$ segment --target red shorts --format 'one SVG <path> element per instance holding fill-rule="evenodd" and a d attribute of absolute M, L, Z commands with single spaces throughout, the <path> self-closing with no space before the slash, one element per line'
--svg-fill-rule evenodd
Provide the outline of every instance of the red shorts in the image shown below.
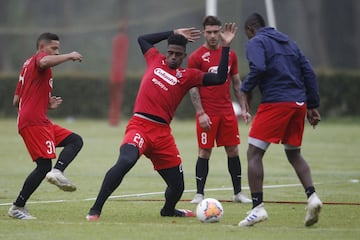
<path fill-rule="evenodd" d="M 172 137 L 170 125 L 158 123 L 135 116 L 133 116 L 130 120 L 126 128 L 125 135 L 121 145 L 126 144 L 131 144 L 136 146 L 139 150 L 139 157 L 143 154 L 151 160 L 153 164 L 155 170 L 159 170 L 164 169 L 175 167 L 180 165 L 182 161 L 173 136 Z"/>
<path fill-rule="evenodd" d="M 240 144 L 240 137 L 238 127 L 238 118 L 234 115 L 221 115 L 219 116 L 209 116 L 211 123 L 211 127 L 209 130 L 205 130 L 200 126 L 199 121 L 197 116 L 196 120 L 196 124 L 197 136 L 198 144 L 199 148 L 205 149 L 209 149 L 213 147 L 215 140 L 218 147 L 223 146 L 234 146 Z"/>
<path fill-rule="evenodd" d="M 255 138 L 266 142 L 288 144 L 294 146 L 301 146 L 304 129 L 305 118 L 306 114 L 306 104 L 304 103 L 302 104 L 294 102 L 283 102 L 279 103 L 264 103 L 259 106 L 256 114 L 253 120 L 252 125 L 249 132 L 249 137 Z"/>
<path fill-rule="evenodd" d="M 29 126 L 22 129 L 19 132 L 22 137 L 27 149 L 30 154 L 33 161 L 37 160 L 39 158 L 52 159 L 56 158 L 56 153 L 55 149 L 57 145 L 61 143 L 64 139 L 72 133 L 70 130 L 63 128 L 55 124 L 45 126 Z"/>

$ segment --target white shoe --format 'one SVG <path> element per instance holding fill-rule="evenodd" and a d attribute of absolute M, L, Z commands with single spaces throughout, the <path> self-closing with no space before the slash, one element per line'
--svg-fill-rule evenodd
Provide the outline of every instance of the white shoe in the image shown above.
<path fill-rule="evenodd" d="M 233 202 L 248 203 L 252 203 L 252 200 L 246 197 L 244 193 L 240 192 L 239 193 L 233 196 Z"/>
<path fill-rule="evenodd" d="M 304 222 L 305 226 L 311 226 L 316 223 L 318 222 L 319 216 L 320 211 L 322 207 L 322 203 L 316 193 L 314 193 L 308 198 L 307 203 L 308 201 L 306 209 L 307 210 L 305 220 Z"/>
<path fill-rule="evenodd" d="M 67 179 L 60 170 L 56 169 L 52 169 L 51 171 L 46 174 L 46 178 L 48 182 L 53 184 L 60 188 L 62 190 L 71 192 L 76 190 L 76 186 Z"/>
<path fill-rule="evenodd" d="M 239 222 L 238 226 L 241 227 L 247 227 L 252 226 L 257 223 L 267 220 L 268 216 L 268 215 L 264 207 L 264 205 L 262 202 L 261 204 L 251 210 L 248 215 L 245 219 Z"/>
<path fill-rule="evenodd" d="M 199 203 L 204 199 L 204 195 L 202 194 L 197 194 L 199 193 L 195 194 L 194 198 L 189 202 L 193 204 L 197 204 Z"/>
<path fill-rule="evenodd" d="M 31 216 L 28 211 L 25 207 L 18 207 L 14 205 L 13 205 L 9 208 L 8 212 L 8 216 L 10 216 L 10 217 L 22 220 L 32 220 L 37 218 L 32 216 Z"/>

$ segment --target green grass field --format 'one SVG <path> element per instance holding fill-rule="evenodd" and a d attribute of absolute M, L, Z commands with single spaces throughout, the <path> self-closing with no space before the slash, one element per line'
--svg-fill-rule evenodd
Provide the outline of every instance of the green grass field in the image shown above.
<path fill-rule="evenodd" d="M 230 202 L 232 195 L 230 178 L 227 172 L 225 153 L 222 148 L 214 149 L 206 189 L 206 196 L 221 199 L 224 207 L 224 216 L 219 223 L 207 224 L 200 223 L 197 219 L 165 218 L 160 217 L 159 211 L 162 206 L 165 184 L 157 173 L 153 171 L 150 161 L 143 157 L 125 178 L 122 184 L 113 194 L 113 198 L 106 202 L 100 222 L 86 222 L 85 217 L 97 194 L 104 175 L 117 159 L 119 146 L 123 136 L 125 122 L 119 127 L 109 127 L 106 121 L 80 120 L 69 122 L 62 120 L 53 121 L 82 134 L 84 141 L 84 148 L 65 173 L 77 186 L 78 190 L 72 193 L 63 192 L 44 181 L 30 199 L 27 206 L 32 215 L 36 216 L 38 220 L 28 221 L 13 220 L 7 216 L 7 211 L 12 201 L 16 198 L 25 178 L 35 166 L 30 159 L 21 138 L 17 133 L 16 119 L 0 119 L 0 239 L 8 240 L 15 239 L 63 239 L 156 239 L 160 240 L 177 239 L 264 239 L 268 240 L 289 239 L 359 239 L 360 193 L 360 155 L 358 149 L 360 145 L 360 119 L 350 120 L 324 121 L 314 130 L 307 125 L 304 136 L 303 153 L 311 167 L 316 189 L 324 204 L 319 223 L 307 229 L 303 225 L 305 210 L 305 195 L 295 174 L 285 158 L 282 145 L 272 145 L 265 156 L 265 183 L 264 196 L 269 217 L 267 221 L 250 228 L 237 228 L 238 222 L 244 218 L 251 205 Z M 195 192 L 195 164 L 197 153 L 194 121 L 176 121 L 172 122 L 173 132 L 182 156 L 184 168 L 186 191 L 177 207 L 195 210 L 196 206 L 189 203 Z M 249 195 L 246 170 L 247 126 L 240 122 L 241 139 L 240 154 L 243 171 L 243 184 L 244 192 Z"/>

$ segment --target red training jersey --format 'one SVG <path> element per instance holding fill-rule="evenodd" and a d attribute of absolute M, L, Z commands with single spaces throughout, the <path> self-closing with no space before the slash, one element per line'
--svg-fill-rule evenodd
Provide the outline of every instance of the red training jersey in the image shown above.
<path fill-rule="evenodd" d="M 147 68 L 142 79 L 134 107 L 134 112 L 140 112 L 154 115 L 162 118 L 168 123 L 170 123 L 174 115 L 176 109 L 183 98 L 190 88 L 202 85 L 202 80 L 205 73 L 197 69 L 186 69 L 182 68 L 174 69 L 169 68 L 166 62 L 166 57 L 153 47 L 148 50 L 144 55 L 147 64 Z"/>
<path fill-rule="evenodd" d="M 238 62 L 236 54 L 232 51 L 230 51 L 229 56 L 229 60 L 228 67 L 229 65 L 228 75 L 227 79 L 225 83 L 221 85 L 213 86 L 199 87 L 199 93 L 201 98 L 201 102 L 205 112 L 209 115 L 225 115 L 229 114 L 232 110 L 232 103 L 230 93 L 230 77 L 233 75 L 238 74 Z M 202 71 L 207 72 L 212 72 L 216 74 L 221 56 L 222 48 L 220 47 L 215 50 L 211 50 L 205 47 L 206 46 L 201 46 L 190 55 L 188 61 L 188 68 L 196 68 Z"/>
<path fill-rule="evenodd" d="M 19 77 L 19 81 L 16 88 L 15 93 L 17 95 L 20 97 L 18 115 L 18 129 L 20 130 L 25 127 L 30 126 L 39 126 L 52 124 L 46 115 L 46 113 L 48 108 L 49 100 L 52 90 L 52 72 L 51 68 L 44 69 L 40 69 L 39 64 L 40 59 L 47 55 L 47 53 L 39 52 L 30 58 L 24 63 Z"/>

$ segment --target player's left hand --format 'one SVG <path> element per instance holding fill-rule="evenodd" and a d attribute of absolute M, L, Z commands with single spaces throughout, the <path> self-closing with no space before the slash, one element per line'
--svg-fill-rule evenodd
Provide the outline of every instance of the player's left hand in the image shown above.
<path fill-rule="evenodd" d="M 234 23 L 225 23 L 223 29 L 223 30 L 220 34 L 222 41 L 222 45 L 226 47 L 230 46 L 231 43 L 235 37 L 237 29 L 236 24 Z"/>
<path fill-rule="evenodd" d="M 200 30 L 193 27 L 189 27 L 191 28 L 181 28 L 174 30 L 175 35 L 176 34 L 180 34 L 187 38 L 188 41 L 190 42 L 194 42 L 198 39 L 199 39 L 201 35 L 201 31 Z"/>
<path fill-rule="evenodd" d="M 51 96 L 49 100 L 49 104 L 48 108 L 51 109 L 56 109 L 62 102 L 63 101 L 61 97 L 53 96 Z"/>
<path fill-rule="evenodd" d="M 309 122 L 313 127 L 315 129 L 316 126 L 321 120 L 320 114 L 317 109 L 308 109 L 307 112 L 307 118 Z"/>

